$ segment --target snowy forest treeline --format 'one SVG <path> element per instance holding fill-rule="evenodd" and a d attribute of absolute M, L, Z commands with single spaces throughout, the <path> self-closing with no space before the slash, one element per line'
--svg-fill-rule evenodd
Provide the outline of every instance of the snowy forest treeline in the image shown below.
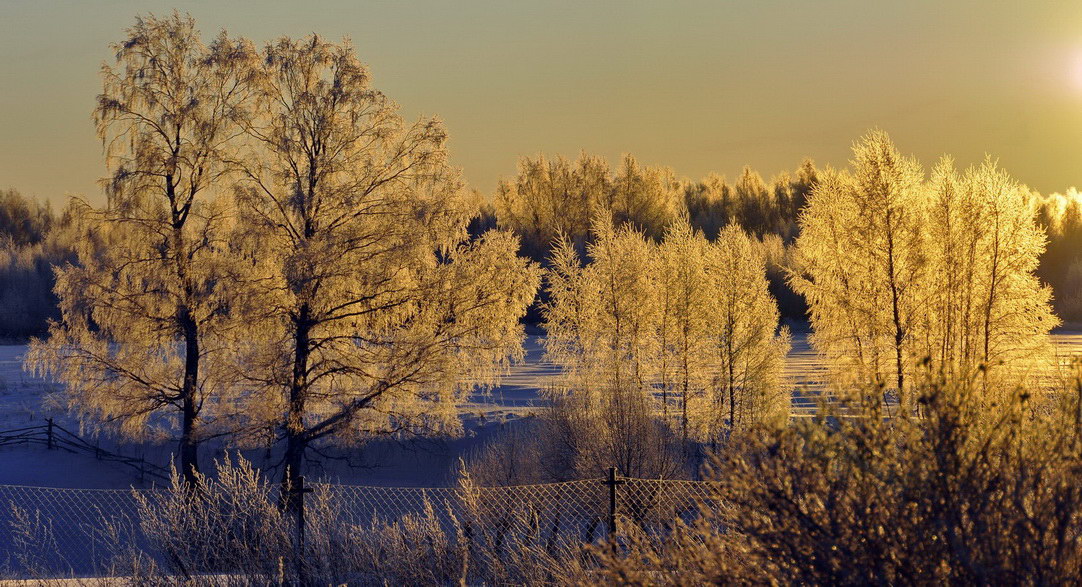
<path fill-rule="evenodd" d="M 713 241 L 725 226 L 738 225 L 758 237 L 766 254 L 768 278 L 783 319 L 807 320 L 807 302 L 788 285 L 784 272 L 792 263 L 792 245 L 800 230 L 798 217 L 820 173 L 811 160 L 804 160 L 794 172 L 783 172 L 768 180 L 747 166 L 734 183 L 714 173 L 699 181 L 679 180 L 671 169 L 641 165 L 633 156 L 625 156 L 615 173 L 604 158 L 583 154 L 576 158 L 523 157 L 516 175 L 501 182 L 494 195 L 473 194 L 476 214 L 469 227 L 475 236 L 495 226 L 509 226 L 522 241 L 522 254 L 547 265 L 552 244 L 560 233 L 568 236 L 581 247 L 590 238 L 589 223 L 594 205 L 603 202 L 613 206 L 616 219 L 630 221 L 656 239 L 677 219 L 686 216 L 691 226 Z M 0 237 L 4 242 L 0 271 L 2 310 L 0 314 L 0 336 L 14 341 L 45 333 L 48 318 L 57 317 L 51 266 L 75 259 L 66 213 L 11 188 L 0 192 Z M 1037 275 L 1052 288 L 1055 312 L 1067 323 L 1082 323 L 1082 194 L 1072 188 L 1064 193 L 1043 194 L 1027 190 L 1037 221 L 1047 236 L 1047 249 L 1041 254 Z M 526 318 L 534 324 L 541 319 L 536 307 Z"/>

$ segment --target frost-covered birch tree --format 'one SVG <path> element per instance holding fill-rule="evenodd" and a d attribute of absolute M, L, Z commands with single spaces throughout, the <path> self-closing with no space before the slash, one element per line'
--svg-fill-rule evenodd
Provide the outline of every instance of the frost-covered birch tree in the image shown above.
<path fill-rule="evenodd" d="M 254 425 L 270 430 L 284 443 L 285 484 L 295 488 L 309 448 L 324 438 L 347 442 L 384 434 L 457 433 L 461 427 L 456 407 L 470 389 L 495 382 L 511 360 L 521 356 L 523 334 L 519 320 L 534 297 L 540 279 L 537 267 L 516 255 L 518 240 L 508 232 L 493 231 L 470 243 L 465 230 L 471 214 L 457 170 L 448 164 L 444 126 L 433 118 L 405 124 L 392 101 L 371 86 L 368 70 L 359 62 L 352 47 L 313 36 L 298 40 L 284 38 L 268 45 L 250 77 L 261 106 L 245 127 L 248 147 L 240 162 L 245 176 L 238 186 L 240 229 L 253 283 L 235 314 L 246 330 L 238 340 L 239 360 L 254 395 L 245 408 Z"/>
<path fill-rule="evenodd" d="M 780 317 L 776 301 L 769 292 L 763 248 L 738 226 L 730 225 L 722 230 L 719 237 L 707 251 L 708 303 L 705 308 L 712 330 L 710 341 L 715 362 L 706 402 L 696 419 L 699 437 L 715 444 L 723 440 L 734 431 L 757 424 L 781 424 L 788 418 L 790 401 L 783 380 L 784 358 L 790 347 L 789 331 L 778 327 Z"/>
<path fill-rule="evenodd" d="M 712 244 L 700 233 L 693 231 L 686 221 L 676 221 L 659 247 L 658 282 L 661 315 L 658 323 L 660 384 L 663 402 L 671 395 L 680 409 L 677 418 L 683 439 L 717 444 L 729 438 L 734 430 L 768 422 L 777 424 L 788 416 L 789 400 L 783 385 L 782 370 L 789 343 L 787 330 L 778 331 L 779 313 L 773 296 L 769 292 L 762 245 L 734 224 L 723 229 Z"/>
<path fill-rule="evenodd" d="M 942 159 L 932 173 L 926 205 L 926 252 L 929 266 L 920 354 L 931 359 L 933 368 L 952 380 L 981 376 L 986 393 L 990 388 L 1021 384 L 1047 348 L 1047 332 L 1058 323 L 1051 309 L 1051 291 L 1037 280 L 1035 273 L 1046 238 L 1036 223 L 1027 192 L 990 160 L 959 174 L 949 158 Z"/>
<path fill-rule="evenodd" d="M 241 74 L 251 53 L 246 43 L 222 35 L 205 47 L 191 18 L 175 14 L 167 18 L 140 17 L 122 42 L 115 44 L 116 63 L 102 67 L 103 88 L 94 111 L 98 132 L 105 146 L 110 177 L 104 182 L 109 201 L 102 209 L 79 203 L 72 208 L 84 237 L 78 241 L 78 263 L 57 269 L 56 289 L 62 318 L 50 325 L 48 339 L 33 341 L 25 361 L 30 368 L 56 377 L 65 385 L 58 399 L 90 425 L 116 425 L 125 435 L 142 436 L 156 430 L 180 434 L 180 470 L 190 482 L 198 468 L 198 446 L 205 434 L 204 415 L 222 390 L 225 371 L 220 360 L 232 269 L 229 257 L 221 254 L 231 214 L 227 200 L 217 198 L 213 190 L 226 171 L 221 158 L 231 148 L 232 120 L 247 98 Z"/>
<path fill-rule="evenodd" d="M 574 246 L 566 239 L 555 249 L 547 277 L 550 301 L 545 304 L 546 356 L 563 368 L 562 380 L 556 390 L 556 405 L 579 412 L 570 414 L 581 426 L 589 426 L 590 446 L 579 451 L 591 461 L 589 468 L 596 474 L 608 466 L 617 466 L 624 474 L 653 476 L 672 473 L 672 463 L 665 460 L 668 431 L 660 417 L 661 407 L 653 392 L 659 369 L 657 328 L 660 315 L 655 269 L 656 246 L 632 225 L 614 226 L 609 212 L 601 211 L 594 218 L 592 240 L 586 249 L 590 263 L 584 265 Z"/>
<path fill-rule="evenodd" d="M 941 160 L 926 182 L 916 161 L 901 156 L 885 134 L 876 131 L 856 144 L 852 172 L 832 171 L 822 176 L 801 219 L 802 233 L 798 241 L 799 274 L 792 277 L 795 287 L 808 298 L 814 328 L 813 343 L 827 357 L 834 384 L 844 387 L 858 381 L 892 382 L 904 409 L 915 408 L 906 392 L 916 383 L 917 363 L 928 360 L 933 372 L 954 380 L 982 377 L 984 394 L 1022 383 L 1035 361 L 1047 347 L 1047 332 L 1059 322 L 1051 312 L 1050 292 L 1034 275 L 1046 240 L 1024 189 L 990 161 L 959 174 L 949 159 Z"/>
<path fill-rule="evenodd" d="M 794 288 L 808 300 L 814 333 L 812 339 L 817 349 L 826 356 L 833 381 L 844 388 L 854 381 L 875 382 L 895 392 L 902 405 L 907 405 L 906 367 L 912 360 L 911 331 L 921 304 L 921 287 L 925 265 L 921 241 L 923 226 L 920 210 L 923 193 L 923 175 L 918 162 L 899 153 L 886 134 L 877 130 L 853 145 L 852 171 L 829 171 L 822 175 L 801 217 L 801 234 L 797 242 L 797 262 L 801 270 L 793 281 Z"/>
<path fill-rule="evenodd" d="M 600 398 L 610 394 L 646 393 L 656 375 L 657 338 L 655 334 L 660 316 L 654 272 L 654 246 L 637 230 L 629 225 L 618 227 L 601 214 L 594 221 L 594 239 L 586 248 L 590 263 L 582 266 L 578 252 L 565 240 L 553 252 L 552 269 L 548 274 L 548 288 L 552 299 L 545 309 L 546 350 L 549 357 L 563 366 L 566 375 L 581 392 Z"/>
<path fill-rule="evenodd" d="M 707 268 L 711 259 L 712 246 L 701 233 L 694 231 L 686 220 L 680 220 L 670 228 L 658 249 L 656 273 L 658 279 L 660 320 L 658 324 L 659 350 L 659 370 L 663 415 L 669 420 L 670 404 L 675 404 L 675 414 L 683 441 L 694 438 L 692 426 L 712 382 L 716 359 L 712 342 L 717 330 L 709 310 L 718 280 L 714 279 Z"/>
<path fill-rule="evenodd" d="M 777 332 L 779 313 L 766 281 L 763 255 L 759 244 L 736 225 L 724 229 L 716 243 L 710 243 L 685 220 L 675 222 L 659 245 L 631 226 L 614 227 L 607 212 L 596 217 L 586 265 L 568 241 L 556 249 L 548 277 L 549 302 L 545 308 L 548 358 L 563 368 L 562 394 L 588 398 L 579 404 L 602 415 L 596 436 L 610 440 L 612 463 L 635 470 L 639 468 L 632 456 L 648 454 L 643 448 L 643 418 L 680 431 L 680 440 L 716 444 L 729 438 L 733 430 L 786 418 L 789 404 L 781 379 L 782 360 L 788 349 L 787 331 Z M 650 434 L 663 438 L 664 432 Z"/>

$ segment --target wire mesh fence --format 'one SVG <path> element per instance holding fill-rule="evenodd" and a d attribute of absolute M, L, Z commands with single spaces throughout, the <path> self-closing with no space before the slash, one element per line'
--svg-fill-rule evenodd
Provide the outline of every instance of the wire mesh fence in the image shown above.
<path fill-rule="evenodd" d="M 448 533 L 461 528 L 476 535 L 487 535 L 502 540 L 517 539 L 550 544 L 564 544 L 575 541 L 590 542 L 604 535 L 609 529 L 606 522 L 609 510 L 606 490 L 601 479 L 591 479 L 548 484 L 501 487 L 389 488 L 323 484 L 315 484 L 313 498 L 324 500 L 330 511 L 336 512 L 342 522 L 357 527 L 431 513 Z"/>
<path fill-rule="evenodd" d="M 551 551 L 599 541 L 625 523 L 650 533 L 667 533 L 678 520 L 690 521 L 705 507 L 719 507 L 712 483 L 697 481 L 622 478 L 612 472 L 609 477 L 525 486 L 479 487 L 464 483 L 458 486 L 429 488 L 361 486 L 311 482 L 301 505 L 320 526 L 311 532 L 325 536 L 329 520 L 334 535 L 356 537 L 409 520 L 430 520 L 451 539 L 483 542 L 489 545 L 528 544 Z M 112 490 L 64 489 L 0 485 L 0 577 L 38 577 L 83 576 L 116 572 L 118 558 L 135 554 L 163 561 L 176 553 L 161 552 L 161 536 L 147 536 L 147 516 L 159 518 L 153 522 L 160 530 L 162 517 L 178 502 L 175 490 L 150 489 Z M 197 523 L 213 519 L 235 529 L 258 506 L 237 507 L 238 500 L 218 498 L 199 507 L 219 509 L 216 517 L 199 514 Z M 279 506 L 277 486 L 262 486 L 251 492 L 275 510 Z M 304 553 L 303 540 L 287 548 Z M 282 519 L 293 525 L 293 514 L 283 514 Z"/>
<path fill-rule="evenodd" d="M 67 489 L 16 486 L 0 486 L 0 568 L 17 576 L 27 576 L 85 574 L 109 567 L 120 548 L 141 546 L 142 541 L 138 531 L 138 512 L 136 491 L 130 490 Z"/>
<path fill-rule="evenodd" d="M 662 479 L 625 479 L 618 488 L 616 504 L 617 523 L 632 524 L 649 533 L 659 533 L 671 529 L 678 519 L 689 524 L 699 515 L 703 508 L 715 510 L 724 506 L 719 497 L 716 484 L 708 481 L 697 481 Z"/>

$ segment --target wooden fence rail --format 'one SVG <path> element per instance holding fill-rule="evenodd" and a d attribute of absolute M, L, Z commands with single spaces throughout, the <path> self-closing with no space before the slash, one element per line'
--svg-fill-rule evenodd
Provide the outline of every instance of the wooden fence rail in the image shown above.
<path fill-rule="evenodd" d="M 118 463 L 129 467 L 138 472 L 141 481 L 147 476 L 166 481 L 170 481 L 170 471 L 164 467 L 148 462 L 142 457 L 136 458 L 123 455 L 110 451 L 86 440 L 48 418 L 44 424 L 0 431 L 0 447 L 12 445 L 44 445 L 49 449 L 66 451 L 78 454 L 91 454 L 98 460 Z"/>

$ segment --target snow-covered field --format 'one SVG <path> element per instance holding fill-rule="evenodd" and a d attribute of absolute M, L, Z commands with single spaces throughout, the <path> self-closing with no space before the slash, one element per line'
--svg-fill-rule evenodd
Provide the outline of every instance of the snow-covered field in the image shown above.
<path fill-rule="evenodd" d="M 526 361 L 514 367 L 501 386 L 486 394 L 476 394 L 461 408 L 468 433 L 464 438 L 445 442 L 421 442 L 413 444 L 378 443 L 347 455 L 350 461 L 329 459 L 313 463 L 309 476 L 362 484 L 429 486 L 445 484 L 449 481 L 458 458 L 486 439 L 502 425 L 527 417 L 543 403 L 538 394 L 558 371 L 556 366 L 543 362 L 542 337 L 533 336 L 528 340 Z M 0 447 L 0 484 L 82 488 L 122 488 L 139 483 L 135 473 L 122 465 L 95 460 L 93 456 L 77 454 L 35 446 Z M 70 416 L 43 404 L 42 397 L 51 384 L 21 370 L 25 345 L 0 346 L 0 431 L 41 424 L 50 416 L 71 430 L 78 432 L 78 424 Z M 786 374 L 793 386 L 793 413 L 798 416 L 810 414 L 814 409 L 814 394 L 821 385 L 825 367 L 809 346 L 806 334 L 796 332 L 786 366 Z M 167 464 L 173 445 L 116 444 L 108 439 L 100 439 L 100 444 L 129 456 L 143 456 L 150 462 Z M 1059 354 L 1064 360 L 1072 354 L 1082 353 L 1082 332 L 1064 332 L 1053 335 Z M 276 458 L 266 451 L 246 451 L 245 457 L 269 467 Z M 221 449 L 211 446 L 207 458 L 218 458 L 223 454 Z"/>

